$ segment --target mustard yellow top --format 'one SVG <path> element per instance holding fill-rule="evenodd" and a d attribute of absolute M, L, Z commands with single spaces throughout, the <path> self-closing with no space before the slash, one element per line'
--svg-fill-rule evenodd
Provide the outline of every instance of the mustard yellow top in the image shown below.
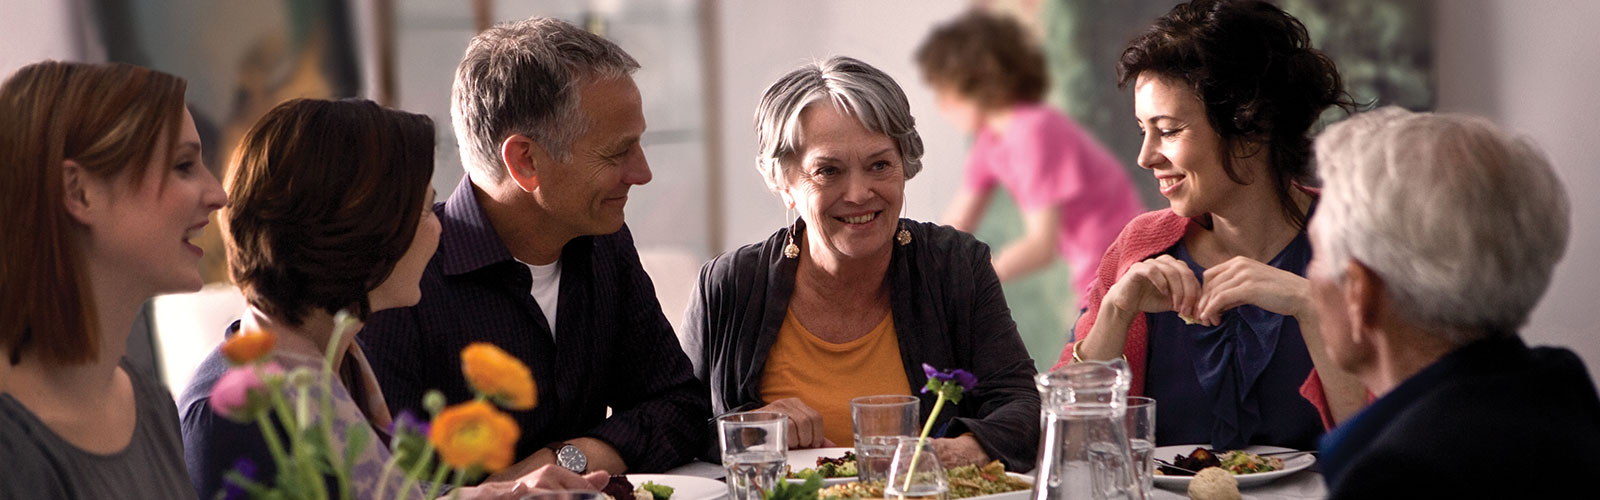
<path fill-rule="evenodd" d="M 853 447 L 853 439 L 850 400 L 855 397 L 877 395 L 912 395 L 904 369 L 891 314 L 887 316 L 864 337 L 849 342 L 836 344 L 822 340 L 805 329 L 792 313 L 788 311 L 767 359 L 760 386 L 761 399 L 768 402 L 786 398 L 798 398 L 821 415 L 825 436 L 839 447 Z"/>

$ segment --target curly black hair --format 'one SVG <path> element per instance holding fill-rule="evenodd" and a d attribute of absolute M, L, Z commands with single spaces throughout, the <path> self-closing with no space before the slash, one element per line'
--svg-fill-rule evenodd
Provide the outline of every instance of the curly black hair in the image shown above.
<path fill-rule="evenodd" d="M 1144 73 L 1185 84 L 1205 105 L 1208 121 L 1222 139 L 1222 151 L 1237 151 L 1233 146 L 1240 140 L 1266 145 L 1268 169 L 1286 217 L 1298 228 L 1304 228 L 1307 218 L 1290 197 L 1295 184 L 1310 185 L 1313 181 L 1311 129 L 1325 109 L 1335 105 L 1351 113 L 1358 105 L 1343 87 L 1342 79 L 1332 59 L 1312 47 L 1305 25 L 1278 7 L 1262 0 L 1197 0 L 1177 5 L 1129 43 L 1120 58 L 1117 69 L 1118 87 L 1124 89 Z M 1233 153 L 1221 155 L 1224 170 L 1234 182 L 1245 183 L 1232 166 Z"/>

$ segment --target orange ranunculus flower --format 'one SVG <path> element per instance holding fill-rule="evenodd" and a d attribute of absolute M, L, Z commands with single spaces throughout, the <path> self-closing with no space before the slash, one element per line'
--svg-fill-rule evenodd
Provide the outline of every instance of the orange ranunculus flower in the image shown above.
<path fill-rule="evenodd" d="M 276 336 L 270 330 L 241 330 L 221 345 L 220 349 L 223 355 L 231 362 L 236 365 L 249 363 L 257 360 L 271 352 L 275 344 Z"/>
<path fill-rule="evenodd" d="M 434 418 L 428 438 L 434 445 L 443 461 L 455 468 L 468 469 L 476 466 L 492 474 L 512 464 L 515 444 L 519 438 L 520 432 L 515 421 L 489 403 L 479 399 L 445 408 Z"/>
<path fill-rule="evenodd" d="M 461 355 L 463 373 L 466 379 L 475 390 L 494 399 L 506 408 L 514 410 L 531 410 L 538 404 L 537 389 L 529 368 L 519 360 L 493 344 L 478 342 L 469 345 L 462 350 Z"/>

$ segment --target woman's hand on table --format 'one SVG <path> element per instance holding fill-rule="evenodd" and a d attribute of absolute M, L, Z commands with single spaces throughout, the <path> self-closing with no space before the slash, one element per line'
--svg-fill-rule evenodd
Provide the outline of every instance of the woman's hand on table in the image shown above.
<path fill-rule="evenodd" d="M 1198 305 L 1199 316 L 1193 316 L 1204 324 L 1215 325 L 1219 323 L 1222 312 L 1243 305 L 1253 305 L 1267 311 L 1284 316 L 1298 316 L 1309 309 L 1309 281 L 1305 278 L 1246 257 L 1235 257 L 1204 271 L 1204 286 Z"/>
<path fill-rule="evenodd" d="M 786 415 L 789 421 L 788 434 L 788 447 L 793 448 L 811 448 L 832 447 L 836 445 L 824 436 L 822 418 L 820 414 L 797 398 L 784 398 L 773 402 L 757 410 L 775 412 Z"/>
<path fill-rule="evenodd" d="M 967 465 L 983 466 L 992 460 L 972 435 L 964 435 L 956 438 L 946 438 L 930 439 L 929 443 L 946 469 Z"/>

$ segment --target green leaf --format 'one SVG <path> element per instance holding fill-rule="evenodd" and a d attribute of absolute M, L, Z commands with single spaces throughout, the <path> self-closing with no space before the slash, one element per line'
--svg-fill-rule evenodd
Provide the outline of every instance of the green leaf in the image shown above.
<path fill-rule="evenodd" d="M 354 464 L 357 457 L 365 448 L 368 442 L 372 437 L 370 427 L 365 425 L 351 425 L 346 429 L 345 445 L 343 465 L 343 469 L 349 471 L 354 469 Z"/>
<path fill-rule="evenodd" d="M 818 491 L 822 488 L 823 482 L 821 475 L 813 475 L 800 484 L 795 484 L 785 481 L 779 482 L 772 490 L 763 492 L 764 500 L 818 500 Z"/>

